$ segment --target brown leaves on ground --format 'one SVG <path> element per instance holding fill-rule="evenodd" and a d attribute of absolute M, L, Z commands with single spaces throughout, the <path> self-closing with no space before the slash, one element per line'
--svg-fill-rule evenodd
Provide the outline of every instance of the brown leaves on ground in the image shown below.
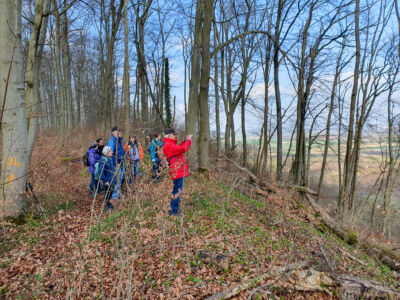
<path fill-rule="evenodd" d="M 0 253 L 0 296 L 12 299 L 19 297 L 33 297 L 43 299 L 60 299 L 68 296 L 72 299 L 95 298 L 128 298 L 128 294 L 133 299 L 199 299 L 224 290 L 229 287 L 267 272 L 273 267 L 286 265 L 293 262 L 308 260 L 316 270 L 325 271 L 329 269 L 319 246 L 320 233 L 314 230 L 314 217 L 294 205 L 292 192 L 274 187 L 275 193 L 266 194 L 250 184 L 245 177 L 232 171 L 225 165 L 216 165 L 208 175 L 193 174 L 185 180 L 180 217 L 168 217 L 169 202 L 172 184 L 166 174 L 160 182 L 151 182 L 151 165 L 147 162 L 143 167 L 144 172 L 135 185 L 129 186 L 125 197 L 119 201 L 113 201 L 116 209 L 110 213 L 100 215 L 103 195 L 98 196 L 94 203 L 88 194 L 89 177 L 88 172 L 81 161 L 61 163 L 60 158 L 64 156 L 78 156 L 84 153 L 85 145 L 78 143 L 80 137 L 75 137 L 66 148 L 50 151 L 57 139 L 49 137 L 40 137 L 35 149 L 31 165 L 40 164 L 30 176 L 36 193 L 47 210 L 46 218 L 38 220 L 31 216 L 24 225 L 18 226 L 3 222 Z M 343 256 L 338 244 L 331 239 L 324 239 L 324 254 L 328 253 L 338 271 L 374 277 L 382 281 L 394 280 L 394 274 L 386 270 L 379 272 L 371 264 L 361 265 Z M 331 297 L 323 290 L 330 289 L 329 284 L 310 292 L 296 291 L 298 273 L 280 278 L 267 278 L 264 283 L 273 294 L 290 299 L 327 299 Z M 261 290 L 253 295 L 254 299 L 267 299 L 269 295 Z M 253 289 L 240 293 L 237 299 L 247 299 Z M 213 253 L 215 261 L 201 257 L 200 253 Z M 33 204 L 31 210 L 33 216 L 36 208 Z M 223 263 L 219 263 L 217 256 L 223 258 Z"/>

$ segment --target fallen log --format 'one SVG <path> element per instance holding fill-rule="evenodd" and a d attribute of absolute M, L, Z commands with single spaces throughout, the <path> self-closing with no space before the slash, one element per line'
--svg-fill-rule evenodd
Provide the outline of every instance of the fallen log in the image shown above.
<path fill-rule="evenodd" d="M 306 198 L 309 204 L 318 214 L 318 218 L 323 225 L 318 228 L 323 232 L 329 231 L 333 233 L 341 239 L 350 245 L 354 245 L 358 243 L 358 238 L 356 233 L 350 229 L 343 226 L 338 223 L 327 214 L 309 195 L 305 194 L 305 198 Z"/>
<path fill-rule="evenodd" d="M 371 256 L 376 258 L 379 262 L 383 263 L 393 270 L 396 271 L 400 271 L 400 261 L 399 254 L 387 247 L 377 244 L 369 238 L 365 239 L 360 239 L 357 233 L 346 227 L 338 223 L 325 212 L 309 195 L 305 194 L 305 197 L 310 205 L 318 214 L 318 218 L 322 225 L 317 228 L 324 232 L 329 231 L 333 233 L 338 237 L 350 245 L 358 245 L 358 247 Z"/>
<path fill-rule="evenodd" d="M 396 291 L 389 287 L 384 286 L 377 283 L 362 279 L 353 277 L 346 275 L 336 275 L 335 279 L 340 285 L 340 299 L 344 300 L 363 299 L 396 299 L 400 299 L 400 294 Z"/>
<path fill-rule="evenodd" d="M 284 188 L 293 189 L 297 191 L 298 192 L 306 193 L 311 195 L 318 196 L 318 194 L 317 192 L 310 189 L 306 187 L 294 185 L 278 185 L 279 188 Z"/>
<path fill-rule="evenodd" d="M 263 281 L 267 278 L 272 277 L 280 277 L 287 273 L 292 271 L 296 269 L 301 269 L 307 266 L 309 262 L 299 262 L 301 263 L 289 264 L 288 266 L 284 267 L 277 268 L 261 275 L 253 279 L 247 280 L 222 292 L 220 292 L 209 297 L 205 300 L 216 300 L 229 299 L 248 289 L 257 285 Z"/>
<path fill-rule="evenodd" d="M 259 181 L 255 175 L 249 170 L 246 168 L 239 165 L 234 161 L 225 156 L 222 156 L 222 158 L 223 158 L 232 164 L 238 169 L 242 171 L 248 175 L 254 182 L 258 183 Z"/>
<path fill-rule="evenodd" d="M 322 291 L 332 296 L 335 289 L 342 300 L 367 299 L 400 299 L 400 293 L 389 287 L 371 281 L 342 274 L 341 275 L 323 272 L 312 269 L 308 269 L 300 272 L 294 273 L 294 278 L 295 282 L 294 287 L 295 290 L 309 292 Z"/>
<path fill-rule="evenodd" d="M 60 159 L 62 163 L 63 162 L 75 162 L 83 159 L 83 157 L 81 156 L 79 157 L 63 157 Z"/>

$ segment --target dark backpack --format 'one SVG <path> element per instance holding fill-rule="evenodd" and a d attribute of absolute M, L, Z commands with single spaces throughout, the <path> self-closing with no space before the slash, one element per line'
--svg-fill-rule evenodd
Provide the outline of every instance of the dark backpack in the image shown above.
<path fill-rule="evenodd" d="M 84 166 L 88 167 L 89 165 L 89 154 L 87 151 L 83 157 L 82 157 L 84 165 Z"/>

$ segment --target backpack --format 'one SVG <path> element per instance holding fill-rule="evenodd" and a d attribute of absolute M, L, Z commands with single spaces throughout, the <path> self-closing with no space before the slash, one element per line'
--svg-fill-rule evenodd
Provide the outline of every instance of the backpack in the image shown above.
<path fill-rule="evenodd" d="M 138 143 L 139 155 L 139 159 L 142 160 L 143 158 L 143 149 L 140 143 Z"/>
<path fill-rule="evenodd" d="M 95 168 L 94 177 L 97 182 L 99 180 L 101 175 L 100 173 L 99 162 L 96 162 L 95 164 Z"/>
<path fill-rule="evenodd" d="M 89 154 L 87 151 L 82 158 L 83 160 L 84 166 L 88 167 L 89 165 Z"/>
<path fill-rule="evenodd" d="M 104 165 L 106 163 L 107 159 L 108 158 L 102 157 L 101 158 L 98 162 L 95 163 L 95 169 L 94 176 L 95 180 L 99 180 L 100 179 L 102 170 L 101 170 L 100 166 L 100 162 L 104 161 Z"/>

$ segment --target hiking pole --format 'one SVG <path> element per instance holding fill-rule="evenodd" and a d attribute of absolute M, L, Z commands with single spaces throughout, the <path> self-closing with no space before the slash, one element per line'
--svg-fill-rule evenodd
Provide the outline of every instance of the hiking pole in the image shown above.
<path fill-rule="evenodd" d="M 45 211 L 36 195 L 33 190 L 33 188 L 32 184 L 28 181 L 26 183 L 26 191 L 31 193 L 32 197 L 33 198 L 40 216 L 41 218 L 46 216 Z"/>

